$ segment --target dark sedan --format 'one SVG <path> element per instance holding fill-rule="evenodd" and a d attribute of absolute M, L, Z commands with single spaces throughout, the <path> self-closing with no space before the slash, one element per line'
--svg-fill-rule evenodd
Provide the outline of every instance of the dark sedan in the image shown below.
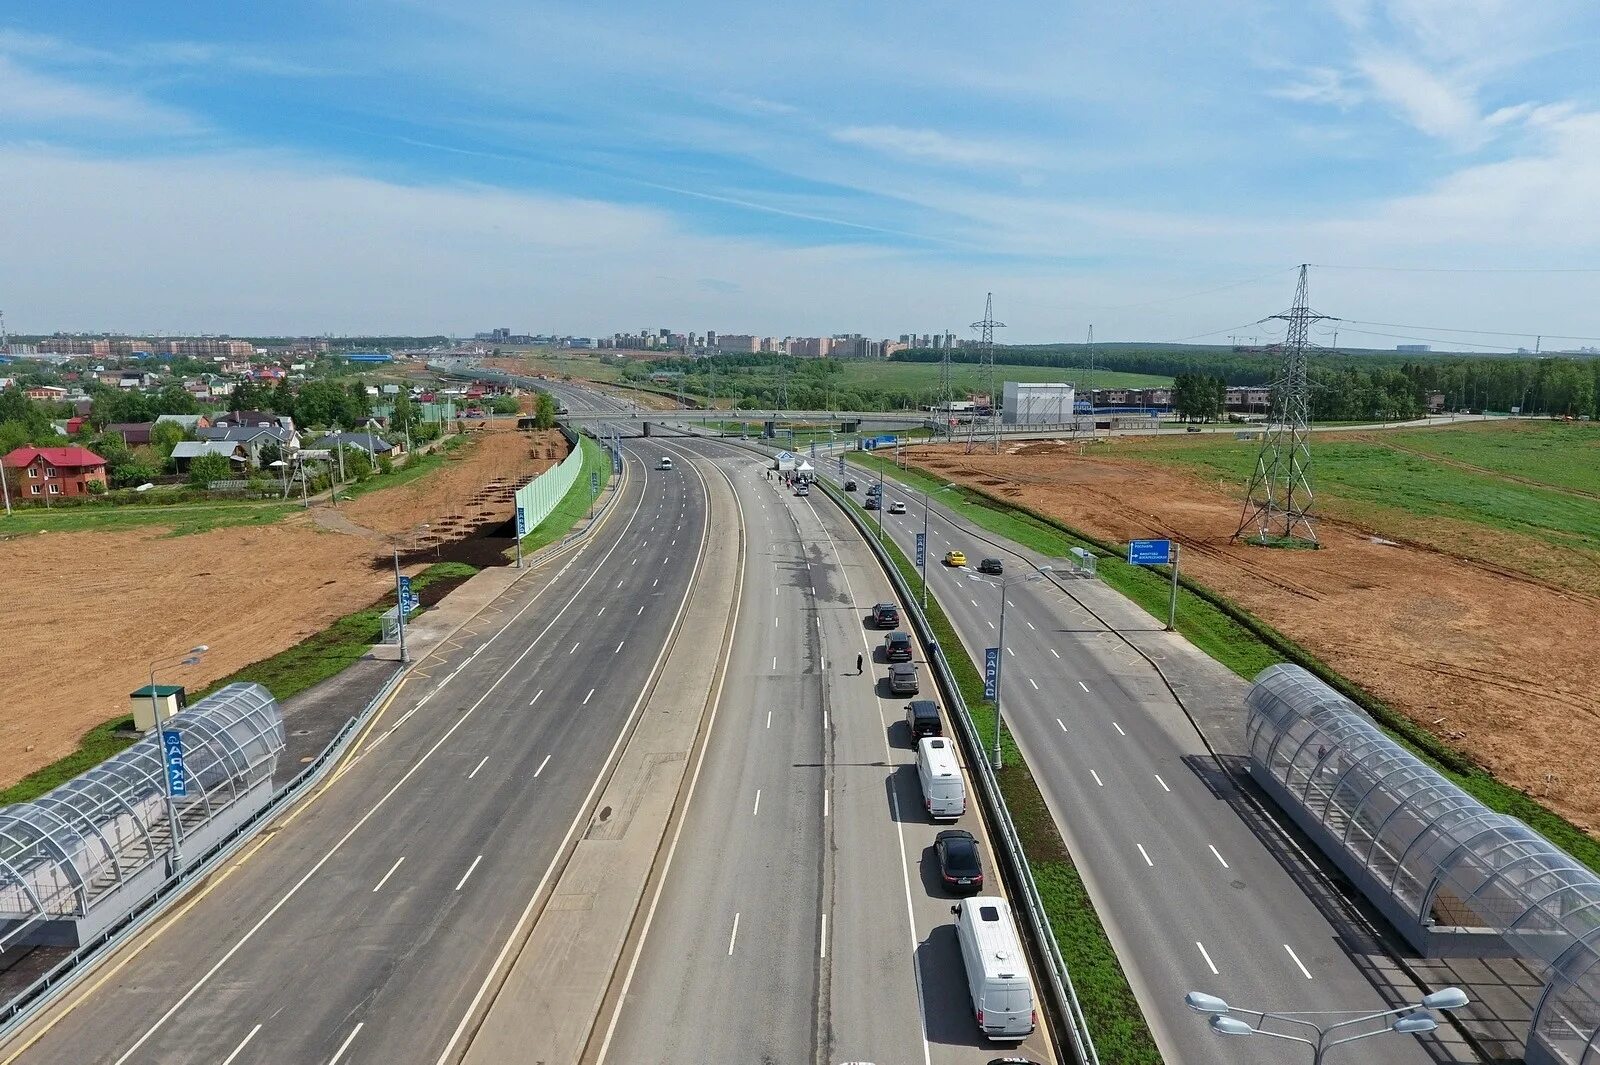
<path fill-rule="evenodd" d="M 984 882 L 980 851 L 976 840 L 970 832 L 958 828 L 937 833 L 935 849 L 940 868 L 941 880 L 946 890 L 953 894 L 966 895 L 976 894 L 982 891 Z"/>

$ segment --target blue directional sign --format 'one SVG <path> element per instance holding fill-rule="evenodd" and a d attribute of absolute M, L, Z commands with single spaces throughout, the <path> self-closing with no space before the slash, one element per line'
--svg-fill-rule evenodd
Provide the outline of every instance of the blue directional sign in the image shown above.
<path fill-rule="evenodd" d="M 591 471 L 590 482 L 591 496 L 597 494 L 599 489 L 599 482 L 598 471 Z"/>
<path fill-rule="evenodd" d="M 918 531 L 915 535 L 916 555 L 916 563 L 917 567 L 921 568 L 925 566 L 926 551 L 926 534 Z"/>
<path fill-rule="evenodd" d="M 840 453 L 837 458 L 838 468 L 838 476 L 842 479 L 845 475 L 846 462 L 843 453 Z"/>
<path fill-rule="evenodd" d="M 401 604 L 405 613 L 408 614 L 416 610 L 420 605 L 420 599 L 413 590 L 411 577 L 402 575 L 399 579 L 399 591 Z"/>
<path fill-rule="evenodd" d="M 162 739 L 167 776 L 169 794 L 174 797 L 186 797 L 186 775 L 181 731 L 168 729 L 162 731 Z"/>
<path fill-rule="evenodd" d="M 1137 539 L 1130 541 L 1128 551 L 1128 563 L 1135 565 L 1160 565 L 1169 564 L 1172 560 L 1172 541 L 1165 539 Z"/>
<path fill-rule="evenodd" d="M 620 448 L 614 447 L 611 454 L 612 459 L 613 473 L 619 475 L 622 471 L 622 466 L 623 460 Z"/>
<path fill-rule="evenodd" d="M 528 533 L 526 508 L 520 505 L 516 506 L 516 532 L 519 539 L 525 537 Z"/>
<path fill-rule="evenodd" d="M 985 698 L 992 700 L 996 699 L 1000 649 L 996 647 L 985 648 L 984 687 Z"/>
<path fill-rule="evenodd" d="M 810 441 L 809 449 L 810 458 L 815 459 L 816 455 L 816 441 L 814 439 Z"/>

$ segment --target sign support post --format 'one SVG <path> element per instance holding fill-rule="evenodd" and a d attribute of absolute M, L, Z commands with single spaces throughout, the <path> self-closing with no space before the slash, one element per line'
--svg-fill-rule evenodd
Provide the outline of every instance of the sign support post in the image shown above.
<path fill-rule="evenodd" d="M 1127 560 L 1129 564 L 1142 566 L 1169 565 L 1171 573 L 1168 617 L 1165 630 L 1174 632 L 1179 586 L 1179 544 L 1172 540 L 1136 540 L 1129 543 Z"/>

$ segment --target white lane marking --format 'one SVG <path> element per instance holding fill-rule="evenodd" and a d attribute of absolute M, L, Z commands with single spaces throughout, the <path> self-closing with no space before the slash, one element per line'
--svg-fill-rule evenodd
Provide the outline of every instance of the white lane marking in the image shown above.
<path fill-rule="evenodd" d="M 546 755 L 537 768 L 533 775 L 535 778 L 541 774 L 543 770 L 551 760 L 552 756 L 550 755 Z"/>
<path fill-rule="evenodd" d="M 1056 718 L 1057 722 L 1063 732 L 1068 732 L 1067 728 L 1060 718 Z"/>
<path fill-rule="evenodd" d="M 1120 724 L 1114 721 L 1113 726 L 1120 735 L 1126 736 L 1125 732 L 1120 725 Z"/>
<path fill-rule="evenodd" d="M 659 582 L 659 577 L 652 580 L 652 588 L 658 587 Z"/>
<path fill-rule="evenodd" d="M 1059 660 L 1061 657 L 1054 648 L 1050 648 L 1050 653 Z"/>
<path fill-rule="evenodd" d="M 529 703 L 530 706 L 534 705 L 544 693 L 544 689 L 540 689 Z"/>
<path fill-rule="evenodd" d="M 752 812 L 752 816 L 758 816 L 761 794 L 761 789 L 756 789 L 754 804 Z"/>
<path fill-rule="evenodd" d="M 1028 679 L 1030 684 L 1035 690 L 1039 690 L 1039 687 L 1035 681 L 1030 677 Z"/>
<path fill-rule="evenodd" d="M 635 565 L 637 564 L 638 558 L 636 557 L 630 562 L 630 566 Z"/>
<path fill-rule="evenodd" d="M 336 1051 L 332 1058 L 329 1060 L 328 1065 L 337 1065 L 347 1049 L 355 1039 L 364 1026 L 364 1021 L 356 1024 L 353 1029 Z"/>
<path fill-rule="evenodd" d="M 1163 790 L 1170 793 L 1171 791 L 1170 787 L 1165 782 L 1159 774 L 1154 774 L 1156 780 Z"/>
<path fill-rule="evenodd" d="M 733 921 L 727 953 L 730 958 L 734 953 L 740 915 L 737 911 Z"/>
<path fill-rule="evenodd" d="M 1136 844 L 1136 847 L 1147 865 L 1153 868 L 1153 862 L 1146 851 L 1142 844 Z"/>
<path fill-rule="evenodd" d="M 602 616 L 606 610 L 606 606 L 602 606 L 597 613 L 596 617 Z"/>
<path fill-rule="evenodd" d="M 480 854 L 473 860 L 460 880 L 455 887 L 454 891 L 460 891 L 484 856 Z"/>
<path fill-rule="evenodd" d="M 969 599 L 973 607 L 976 608 L 978 604 L 976 603 L 975 599 Z"/>
<path fill-rule="evenodd" d="M 825 788 L 823 795 L 823 817 L 825 818 L 829 817 L 830 797 L 829 792 Z"/>
<path fill-rule="evenodd" d="M 614 651 L 614 654 L 620 653 L 625 643 L 625 640 L 619 643 Z"/>
<path fill-rule="evenodd" d="M 222 1065 L 230 1065 L 251 1041 L 262 1028 L 262 1024 L 257 1023 L 231 1053 L 223 1060 Z"/>
<path fill-rule="evenodd" d="M 486 763 L 489 756 L 485 755 L 469 774 L 467 775 L 467 779 L 473 779 L 476 775 Z"/>
<path fill-rule="evenodd" d="M 767 730 L 771 728 L 772 711 L 769 710 L 767 713 L 766 726 Z"/>
<path fill-rule="evenodd" d="M 776 670 L 777 660 L 777 656 L 773 656 L 771 669 L 774 671 Z"/>
<path fill-rule="evenodd" d="M 825 960 L 827 956 L 827 914 L 824 912 L 821 916 L 820 951 L 820 957 Z"/>
<path fill-rule="evenodd" d="M 406 858 L 401 855 L 371 890 L 374 894 L 382 888 L 382 887 L 403 862 Z"/>
<path fill-rule="evenodd" d="M 1008 646 L 1006 649 L 1007 653 L 1015 658 L 1014 650 Z"/>
<path fill-rule="evenodd" d="M 1091 769 L 1090 772 L 1097 785 L 1103 787 L 1104 785 L 1097 772 Z"/>
<path fill-rule="evenodd" d="M 1225 869 L 1231 868 L 1230 866 L 1213 845 L 1208 844 L 1208 847 L 1219 862 Z"/>
<path fill-rule="evenodd" d="M 581 640 L 580 642 L 575 642 L 569 650 L 569 655 L 573 654 L 577 650 L 580 645 Z"/>
<path fill-rule="evenodd" d="M 1032 631 L 1037 631 L 1034 625 L 1029 621 L 1028 622 L 1025 618 L 1025 622 Z"/>
<path fill-rule="evenodd" d="M 670 558 L 670 556 L 663 556 L 662 562 L 663 566 Z"/>
<path fill-rule="evenodd" d="M 1299 958 L 1292 948 L 1289 944 L 1284 944 L 1284 948 L 1307 980 L 1314 979 L 1312 975 Z"/>
<path fill-rule="evenodd" d="M 1200 941 L 1195 941 L 1195 944 L 1207 965 L 1213 975 L 1219 975 L 1219 971 L 1215 965 L 1206 949 Z"/>
<path fill-rule="evenodd" d="M 994 622 L 990 621 L 987 623 L 991 629 L 995 629 L 996 627 Z"/>
<path fill-rule="evenodd" d="M 1079 680 L 1078 683 L 1081 689 L 1086 693 L 1090 691 L 1088 687 L 1083 681 Z"/>
<path fill-rule="evenodd" d="M 641 605 L 636 612 L 636 617 L 642 615 L 643 610 L 645 605 Z"/>
<path fill-rule="evenodd" d="M 583 700 L 582 705 L 587 705 L 595 692 L 596 689 L 591 688 Z"/>
<path fill-rule="evenodd" d="M 779 621 L 778 617 L 774 615 L 774 627 L 778 627 Z"/>
<path fill-rule="evenodd" d="M 620 579 L 616 587 L 619 589 L 622 587 L 624 582 Z"/>

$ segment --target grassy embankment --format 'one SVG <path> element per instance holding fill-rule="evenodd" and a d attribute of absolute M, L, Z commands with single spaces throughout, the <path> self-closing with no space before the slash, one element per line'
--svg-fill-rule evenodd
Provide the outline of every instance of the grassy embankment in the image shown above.
<path fill-rule="evenodd" d="M 998 775 L 1002 796 L 1022 842 L 1025 854 L 1101 1061 L 1130 1065 L 1158 1065 L 1162 1060 L 1141 1009 L 1045 801 L 1008 728 L 1001 726 L 1002 768 Z M 992 737 L 995 726 L 995 707 L 985 697 L 982 677 L 935 597 L 930 597 L 927 615 L 934 636 L 945 651 L 979 737 Z M 902 577 L 913 587 L 919 586 L 919 572 L 891 538 L 882 541 Z M 846 503 L 870 522 L 872 516 L 852 499 Z"/>
<path fill-rule="evenodd" d="M 1207 654 L 1247 680 L 1269 665 L 1289 660 L 1305 667 L 1367 710 L 1388 732 L 1490 808 L 1519 818 L 1593 869 L 1600 871 L 1600 842 L 1527 795 L 1499 781 L 1464 754 L 1338 674 L 1305 649 L 1231 600 L 1185 578 L 1179 594 L 1177 630 Z M 1434 464 L 1384 446 L 1356 441 L 1328 444 L 1319 441 L 1317 460 L 1321 502 L 1330 506 L 1343 490 L 1364 505 L 1421 514 L 1458 517 L 1571 544 L 1600 535 L 1600 501 L 1586 501 Z M 962 515 L 983 529 L 1048 556 L 1062 558 L 1070 547 L 1083 547 L 1097 554 L 1100 578 L 1158 618 L 1165 620 L 1169 579 L 1164 569 L 1127 566 L 1124 545 L 1110 544 L 1049 517 L 971 487 L 943 488 L 945 481 L 913 466 L 899 471 L 880 455 L 852 454 L 851 460 L 894 473 L 903 483 L 938 491 L 946 504 L 959 496 Z M 1559 476 L 1572 488 L 1600 478 L 1593 470 L 1573 471 L 1558 456 L 1562 448 L 1600 445 L 1600 427 L 1552 426 L 1564 443 L 1552 452 L 1549 442 L 1505 443 L 1434 439 L 1453 430 L 1396 431 L 1396 443 L 1476 458 L 1475 465 L 1517 476 Z M 1171 461 L 1199 464 L 1238 479 L 1237 456 L 1224 454 L 1229 441 L 1212 443 L 1184 440 L 1180 447 L 1165 449 Z M 1555 519 L 1558 528 L 1521 528 L 1514 519 L 1515 509 L 1500 493 L 1529 501 L 1523 520 Z M 1587 530 L 1571 519 L 1573 504 L 1591 507 Z M 1139 457 L 1156 457 L 1152 446 Z"/>
<path fill-rule="evenodd" d="M 545 547 L 566 535 L 578 521 L 586 515 L 598 495 L 592 495 L 590 489 L 591 474 L 598 474 L 601 493 L 612 476 L 611 459 L 606 450 L 588 436 L 580 435 L 579 440 L 583 455 L 583 464 L 570 489 L 547 517 L 524 537 L 522 549 L 527 554 Z"/>
<path fill-rule="evenodd" d="M 338 673 L 362 657 L 381 636 L 381 615 L 395 604 L 392 593 L 369 608 L 341 617 L 319 632 L 280 653 L 249 665 L 191 695 L 191 702 L 229 683 L 246 680 L 261 683 L 281 702 Z M 85 734 L 77 751 L 36 771 L 0 793 L 0 805 L 28 801 L 82 773 L 135 742 L 131 737 L 118 731 L 131 726 L 131 717 L 123 716 L 97 726 Z M 445 561 L 431 566 L 413 579 L 413 589 L 420 595 L 432 585 L 447 582 L 452 587 L 478 571 L 473 566 Z"/>

